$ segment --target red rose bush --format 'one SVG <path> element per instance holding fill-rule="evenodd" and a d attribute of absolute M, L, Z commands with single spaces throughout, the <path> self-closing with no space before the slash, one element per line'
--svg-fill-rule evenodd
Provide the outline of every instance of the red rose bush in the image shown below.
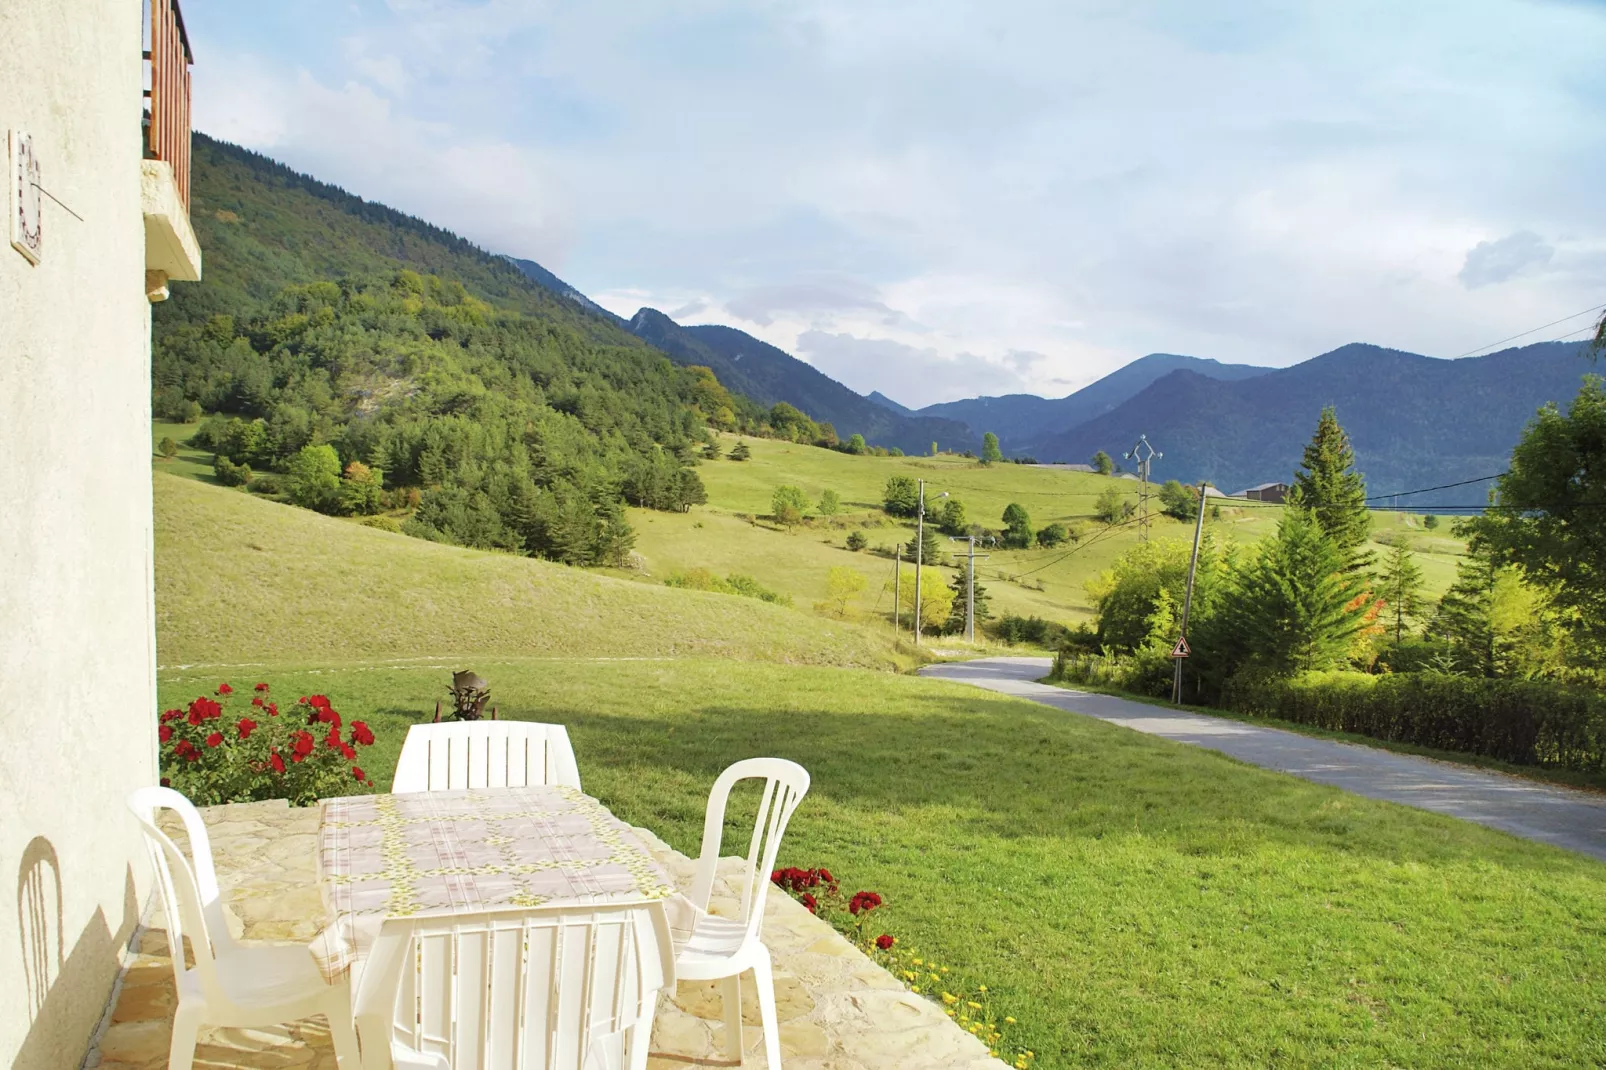
<path fill-rule="evenodd" d="M 325 695 L 304 696 L 282 712 L 267 683 L 255 684 L 248 711 L 236 714 L 231 708 L 236 689 L 222 682 L 213 696 L 199 696 L 186 708 L 162 712 L 158 729 L 163 784 L 179 790 L 198 806 L 282 798 L 294 805 L 309 805 L 322 798 L 369 791 L 368 777 L 356 763 L 359 748 L 373 745 L 375 735 L 363 721 L 345 722 Z"/>

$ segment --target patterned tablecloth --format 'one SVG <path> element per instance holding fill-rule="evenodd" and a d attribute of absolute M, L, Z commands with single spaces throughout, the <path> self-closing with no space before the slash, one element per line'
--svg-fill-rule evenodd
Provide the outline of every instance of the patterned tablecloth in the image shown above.
<path fill-rule="evenodd" d="M 386 919 L 448 915 L 507 907 L 642 902 L 668 899 L 676 893 L 669 874 L 647 853 L 633 834 L 598 801 L 569 787 L 545 786 L 358 796 L 323 801 L 318 845 L 320 882 L 330 923 L 312 947 L 324 976 L 332 981 L 367 954 Z"/>

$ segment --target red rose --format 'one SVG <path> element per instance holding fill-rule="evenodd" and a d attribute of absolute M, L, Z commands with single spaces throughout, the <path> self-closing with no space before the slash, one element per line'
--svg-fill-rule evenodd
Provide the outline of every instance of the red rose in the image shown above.
<path fill-rule="evenodd" d="M 254 690 L 259 693 L 265 693 L 269 691 L 269 685 L 264 682 L 260 682 L 255 685 Z"/>
<path fill-rule="evenodd" d="M 363 770 L 353 765 L 352 772 L 354 777 L 358 782 L 366 780 L 366 775 Z"/>
<path fill-rule="evenodd" d="M 286 767 L 282 758 L 275 750 L 270 756 L 268 760 L 269 765 L 275 773 L 284 774 Z"/>
<path fill-rule="evenodd" d="M 165 724 L 170 721 L 183 717 L 183 711 L 178 709 L 170 709 L 163 712 L 160 717 L 160 722 Z"/>
<path fill-rule="evenodd" d="M 198 725 L 204 720 L 219 717 L 221 713 L 221 707 L 219 703 L 203 696 L 198 698 L 191 703 L 189 709 L 188 722 L 192 725 Z"/>
<path fill-rule="evenodd" d="M 828 884 L 835 884 L 835 880 L 830 871 L 824 868 L 820 868 L 817 872 L 819 878 Z"/>
<path fill-rule="evenodd" d="M 302 700 L 313 707 L 320 710 L 329 709 L 331 705 L 330 700 L 325 696 L 320 694 L 318 695 L 313 695 Z"/>
<path fill-rule="evenodd" d="M 257 723 L 248 718 L 242 718 L 238 724 L 239 739 L 248 739 L 251 733 L 258 727 Z"/>
<path fill-rule="evenodd" d="M 215 748 L 222 744 L 223 740 L 222 734 L 218 732 L 214 732 L 206 737 L 205 742 L 209 748 Z"/>
<path fill-rule="evenodd" d="M 849 908 L 850 913 L 855 915 L 875 909 L 882 905 L 882 899 L 876 892 L 862 891 L 855 894 L 850 901 Z"/>
<path fill-rule="evenodd" d="M 251 701 L 251 706 L 258 708 L 263 708 L 265 704 L 263 700 L 259 697 L 254 697 Z"/>
<path fill-rule="evenodd" d="M 292 762 L 300 762 L 312 753 L 315 745 L 314 737 L 310 733 L 303 731 L 297 731 L 293 737 Z"/>
<path fill-rule="evenodd" d="M 887 934 L 878 935 L 874 945 L 879 949 L 884 951 L 889 950 L 895 945 L 895 938 Z"/>
<path fill-rule="evenodd" d="M 266 707 L 268 713 L 272 716 L 276 716 L 280 713 L 276 703 L 272 702 L 269 702 Z"/>
<path fill-rule="evenodd" d="M 320 709 L 317 715 L 317 721 L 331 725 L 331 731 L 338 730 L 342 723 L 341 716 L 331 708 L 325 707 Z"/>
<path fill-rule="evenodd" d="M 222 696 L 226 696 L 232 694 L 233 690 L 231 686 L 225 682 L 221 683 L 216 693 Z"/>
<path fill-rule="evenodd" d="M 166 777 L 162 777 L 159 782 L 161 787 L 170 787 L 171 783 L 170 779 Z"/>
<path fill-rule="evenodd" d="M 811 914 L 817 914 L 818 906 L 818 902 L 812 894 L 805 892 L 800 896 L 800 902 L 808 909 Z"/>
<path fill-rule="evenodd" d="M 351 725 L 351 741 L 355 744 L 365 746 L 372 745 L 376 739 L 368 726 L 363 721 L 354 721 Z"/>
<path fill-rule="evenodd" d="M 160 725 L 159 732 L 159 740 L 163 743 L 170 741 L 173 735 L 173 728 L 169 725 Z"/>
<path fill-rule="evenodd" d="M 190 740 L 180 740 L 175 747 L 175 756 L 193 761 L 199 759 L 199 751 Z"/>
<path fill-rule="evenodd" d="M 348 761 L 353 761 L 356 756 L 356 750 L 352 747 L 345 744 L 341 744 L 340 749 L 342 756 Z"/>

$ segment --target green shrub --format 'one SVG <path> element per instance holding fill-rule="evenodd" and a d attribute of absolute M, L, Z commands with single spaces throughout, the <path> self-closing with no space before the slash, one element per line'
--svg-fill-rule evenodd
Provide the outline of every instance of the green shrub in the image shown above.
<path fill-rule="evenodd" d="M 863 550 L 869 542 L 863 531 L 857 530 L 849 533 L 846 539 L 846 546 L 848 550 L 855 552 Z"/>
<path fill-rule="evenodd" d="M 1430 672 L 1371 675 L 1352 672 L 1313 672 L 1290 678 L 1241 675 L 1228 682 L 1224 697 L 1229 707 L 1245 714 L 1274 718 L 1391 741 L 1481 755 L 1517 764 L 1553 766 L 1588 772 L 1606 771 L 1606 696 L 1590 690 L 1549 681 L 1459 677 Z"/>
<path fill-rule="evenodd" d="M 1028 644 L 1044 647 L 1059 647 L 1074 634 L 1063 625 L 1035 616 L 1025 618 L 1007 613 L 991 624 L 988 630 L 995 639 L 1010 644 Z"/>
<path fill-rule="evenodd" d="M 394 533 L 403 533 L 403 524 L 394 517 L 386 515 L 365 516 L 359 521 L 362 525 Z"/>
<path fill-rule="evenodd" d="M 252 473 L 250 467 L 244 464 L 236 464 L 225 455 L 219 454 L 214 459 L 214 473 L 218 482 L 225 486 L 245 486 L 252 481 Z"/>
<path fill-rule="evenodd" d="M 247 486 L 248 490 L 253 493 L 268 496 L 277 496 L 283 494 L 283 481 L 281 477 L 272 473 L 263 473 L 252 476 Z"/>
<path fill-rule="evenodd" d="M 1061 646 L 1050 675 L 1053 679 L 1065 682 L 1106 688 L 1154 697 L 1170 697 L 1174 671 L 1169 657 L 1161 650 L 1147 648 L 1134 654 L 1119 655 L 1111 651 L 1091 652 L 1069 641 Z"/>
<path fill-rule="evenodd" d="M 790 596 L 765 589 L 752 577 L 734 574 L 722 579 L 706 568 L 699 567 L 684 571 L 674 570 L 664 581 L 665 585 L 677 588 L 705 591 L 755 598 L 769 603 L 789 607 L 793 604 Z"/>

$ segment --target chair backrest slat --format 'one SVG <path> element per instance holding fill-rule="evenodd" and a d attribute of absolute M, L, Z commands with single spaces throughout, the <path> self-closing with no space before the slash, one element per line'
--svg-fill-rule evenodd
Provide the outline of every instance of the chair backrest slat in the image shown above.
<path fill-rule="evenodd" d="M 450 1066 L 505 1070 L 591 1070 L 595 1067 L 621 1065 L 628 1034 L 651 1008 L 657 992 L 673 984 L 673 951 L 662 905 L 545 909 L 388 921 L 382 939 L 406 940 L 408 951 L 392 959 L 395 969 L 365 971 L 357 996 L 359 1021 L 387 998 L 393 1000 L 393 1036 L 403 1047 L 444 1057 Z M 647 1044 L 649 1037 L 636 1036 L 628 1044 Z"/>
<path fill-rule="evenodd" d="M 563 725 L 514 721 L 481 721 L 413 725 L 406 737 L 391 789 L 396 793 L 473 788 L 560 785 L 581 788 L 577 765 L 566 729 Z"/>
<path fill-rule="evenodd" d="M 198 811 L 183 794 L 165 787 L 139 788 L 128 797 L 128 805 L 141 826 L 164 911 L 170 954 L 177 982 L 186 974 L 184 947 L 187 936 L 196 971 L 206 1001 L 218 1007 L 230 1005 L 217 973 L 216 958 L 234 947 L 226 925 L 206 828 Z M 168 809 L 180 815 L 190 850 L 189 858 L 157 825 L 157 812 Z"/>
<path fill-rule="evenodd" d="M 763 778 L 765 782 L 745 861 L 740 892 L 741 920 L 747 923 L 749 935 L 756 938 L 761 927 L 769 880 L 787 824 L 811 783 L 805 768 L 785 759 L 755 758 L 734 763 L 718 776 L 709 796 L 702 842 L 691 898 L 697 908 L 707 911 L 723 838 L 725 814 L 731 789 L 741 780 Z"/>

